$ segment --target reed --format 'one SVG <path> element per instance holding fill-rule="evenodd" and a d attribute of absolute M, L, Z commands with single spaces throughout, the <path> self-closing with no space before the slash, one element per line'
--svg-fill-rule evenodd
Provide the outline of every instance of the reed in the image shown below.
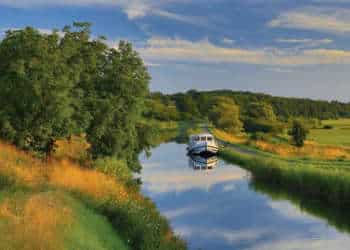
<path fill-rule="evenodd" d="M 330 164 L 328 165 L 321 165 L 298 163 L 289 163 L 285 161 L 276 159 L 269 159 L 265 157 L 245 155 L 228 149 L 223 149 L 220 154 L 226 160 L 230 162 L 235 163 L 251 171 L 253 178 L 257 180 L 286 188 L 291 192 L 296 193 L 304 197 L 321 201 L 324 203 L 337 208 L 347 208 L 350 204 L 350 172 L 348 168 L 340 167 L 335 167 Z"/>

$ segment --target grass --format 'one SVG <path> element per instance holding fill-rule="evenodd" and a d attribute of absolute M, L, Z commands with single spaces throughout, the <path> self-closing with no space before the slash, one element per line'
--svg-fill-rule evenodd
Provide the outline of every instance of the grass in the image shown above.
<path fill-rule="evenodd" d="M 329 125 L 333 127 L 333 129 L 311 129 L 309 138 L 320 144 L 334 145 L 341 146 L 345 146 L 349 147 L 350 145 L 350 119 L 340 119 L 338 120 L 328 120 L 322 121 L 323 126 L 324 125 Z"/>
<path fill-rule="evenodd" d="M 140 194 L 138 188 L 127 184 L 132 175 L 125 174 L 125 167 L 121 161 L 116 169 L 119 174 L 113 176 L 108 174 L 110 167 L 102 167 L 109 162 L 98 162 L 99 169 L 93 169 L 91 164 L 84 167 L 71 157 L 66 158 L 62 152 L 59 157 L 50 159 L 46 162 L 40 160 L 5 143 L 0 143 L 0 187 L 5 192 L 14 192 L 22 190 L 35 194 L 49 190 L 56 190 L 72 197 L 96 214 L 104 217 L 115 231 L 106 235 L 114 236 L 116 241 L 119 236 L 129 249 L 151 250 L 160 249 L 168 250 L 186 249 L 185 243 L 174 235 L 166 219 L 162 217 L 155 206 L 151 201 Z M 59 209 L 52 212 L 53 222 L 65 222 L 64 218 L 68 218 L 67 224 L 57 225 L 41 230 L 49 235 L 53 240 L 47 242 L 62 242 L 60 234 L 66 235 L 63 229 L 67 228 L 71 221 L 68 215 L 72 213 L 73 204 L 66 207 L 70 212 L 66 215 L 62 213 L 65 209 Z M 23 241 L 36 243 L 34 236 L 40 234 L 40 227 L 29 227 L 26 231 L 28 235 L 24 234 Z M 99 249 L 99 248 L 84 246 L 85 237 L 72 243 L 82 245 L 84 249 Z M 79 149 L 78 143 L 67 150 L 68 154 Z M 54 201 L 61 198 L 55 192 L 50 195 Z M 76 247 L 59 246 L 57 249 L 80 249 Z M 75 230 L 77 236 L 89 233 Z M 30 249 L 51 249 L 45 247 L 33 247 Z M 82 221 L 86 223 L 90 216 Z M 14 246 L 14 250 L 23 248 Z M 0 234 L 7 232 L 0 229 Z M 71 218 L 78 218 L 72 214 Z M 44 208 L 39 210 L 48 210 Z"/>
<path fill-rule="evenodd" d="M 43 249 L 47 250 L 72 249 L 80 250 L 91 249 L 115 249 L 126 250 L 126 246 L 106 219 L 105 217 L 97 214 L 82 203 L 76 199 L 65 193 L 57 191 L 30 192 L 26 191 L 17 191 L 15 192 L 2 192 L 0 196 L 0 230 L 2 233 L 2 239 L 0 242 L 0 249 Z"/>
<path fill-rule="evenodd" d="M 350 147 L 346 147 L 339 145 L 333 144 L 327 145 L 321 144 L 311 140 L 306 141 L 304 147 L 300 148 L 291 145 L 291 142 L 283 138 L 275 136 L 270 136 L 271 138 L 264 140 L 250 140 L 248 136 L 243 134 L 238 136 L 230 134 L 218 129 L 212 129 L 212 131 L 218 139 L 231 144 L 251 150 L 255 150 L 255 154 L 271 153 L 271 154 L 279 157 L 285 159 L 305 159 L 307 158 L 317 160 L 341 160 L 343 161 L 350 160 Z M 335 132 L 340 138 L 341 134 L 341 129 L 334 129 Z M 331 130 L 321 129 L 326 132 Z M 349 137 L 350 135 L 350 129 L 349 131 Z M 309 137 L 312 139 L 312 136 Z M 341 124 L 339 120 L 339 124 Z"/>
<path fill-rule="evenodd" d="M 321 201 L 325 204 L 339 208 L 346 209 L 350 204 L 350 169 L 331 165 L 325 165 L 298 163 L 292 163 L 278 159 L 272 159 L 261 156 L 257 156 L 245 155 L 229 149 L 223 149 L 220 153 L 223 158 L 228 161 L 239 165 L 251 171 L 255 179 L 264 183 L 268 183 L 286 188 L 291 192 L 296 193 L 304 197 Z"/>

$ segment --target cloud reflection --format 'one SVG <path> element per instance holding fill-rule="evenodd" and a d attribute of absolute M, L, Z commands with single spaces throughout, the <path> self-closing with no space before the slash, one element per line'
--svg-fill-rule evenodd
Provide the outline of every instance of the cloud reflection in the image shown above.
<path fill-rule="evenodd" d="M 218 168 L 213 170 L 203 171 L 195 171 L 189 168 L 188 169 L 172 167 L 166 168 L 155 168 L 156 164 L 151 164 L 152 167 L 148 168 L 148 165 L 144 165 L 144 169 L 142 174 L 142 178 L 144 181 L 147 190 L 154 193 L 181 192 L 188 191 L 194 189 L 200 189 L 206 191 L 210 190 L 214 186 L 226 182 L 245 179 L 247 175 L 247 171 L 240 169 L 231 169 L 227 168 L 223 169 Z"/>

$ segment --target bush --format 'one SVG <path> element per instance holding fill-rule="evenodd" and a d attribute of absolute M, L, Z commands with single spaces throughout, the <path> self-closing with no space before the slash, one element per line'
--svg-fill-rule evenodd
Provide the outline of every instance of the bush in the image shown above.
<path fill-rule="evenodd" d="M 306 139 L 307 135 L 309 131 L 308 130 L 304 125 L 304 124 L 299 121 L 295 120 L 293 123 L 293 126 L 291 132 L 290 130 L 290 134 L 292 137 L 294 142 L 297 147 L 301 147 L 304 146 L 304 142 Z"/>
<path fill-rule="evenodd" d="M 251 134 L 250 139 L 255 141 L 259 140 L 266 141 L 269 139 L 267 134 L 266 134 L 262 132 L 255 132 Z"/>
<path fill-rule="evenodd" d="M 267 133 L 277 134 L 282 132 L 283 130 L 283 126 L 281 123 L 277 122 L 273 122 L 264 120 L 260 120 L 248 118 L 249 119 L 244 120 L 244 128 L 246 132 L 250 133 L 254 133 L 258 132 Z"/>
<path fill-rule="evenodd" d="M 331 125 L 325 125 L 324 124 L 323 129 L 325 129 L 329 130 L 335 128 Z"/>

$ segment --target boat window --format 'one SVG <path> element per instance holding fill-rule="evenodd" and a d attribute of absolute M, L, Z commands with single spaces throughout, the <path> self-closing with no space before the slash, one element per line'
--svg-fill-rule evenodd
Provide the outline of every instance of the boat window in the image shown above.
<path fill-rule="evenodd" d="M 201 141 L 206 141 L 206 137 L 201 137 Z"/>
<path fill-rule="evenodd" d="M 200 138 L 197 136 L 192 139 L 195 141 L 199 141 Z"/>
<path fill-rule="evenodd" d="M 207 141 L 212 141 L 213 138 L 211 137 L 207 137 Z"/>

